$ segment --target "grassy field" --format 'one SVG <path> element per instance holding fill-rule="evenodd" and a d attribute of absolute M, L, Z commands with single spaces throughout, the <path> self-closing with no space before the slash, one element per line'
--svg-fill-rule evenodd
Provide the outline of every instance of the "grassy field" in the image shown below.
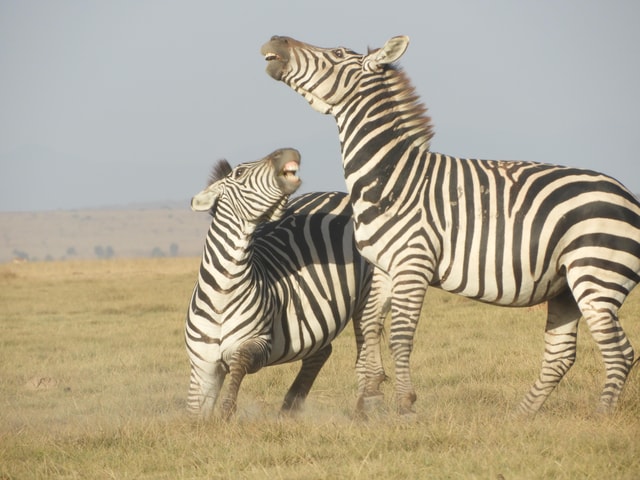
<path fill-rule="evenodd" d="M 296 419 L 278 419 L 277 411 L 298 365 L 272 367 L 247 377 L 240 392 L 238 416 L 231 422 L 192 423 L 184 413 L 189 371 L 182 335 L 184 316 L 200 260 L 193 258 L 160 259 L 29 263 L 0 266 L 0 480 L 49 478 L 102 479 L 281 478 L 285 479 L 446 478 L 454 479 L 593 478 L 631 479 L 640 477 L 640 367 L 633 371 L 615 416 L 602 418 L 593 414 L 603 379 L 603 366 L 589 333 L 581 326 L 578 361 L 536 418 L 524 421 L 510 415 L 537 375 L 543 348 L 544 309 L 497 309 L 431 289 L 427 297 L 413 357 L 418 417 L 413 423 L 401 420 L 394 413 L 392 380 L 384 385 L 386 404 L 366 422 L 352 416 L 356 398 L 353 335 L 349 329 L 334 343 L 334 353 L 319 377 L 302 414 Z M 621 319 L 636 349 L 640 352 L 640 290 L 632 295 L 621 311 Z M 393 374 L 388 356 L 386 360 L 389 376 Z"/>

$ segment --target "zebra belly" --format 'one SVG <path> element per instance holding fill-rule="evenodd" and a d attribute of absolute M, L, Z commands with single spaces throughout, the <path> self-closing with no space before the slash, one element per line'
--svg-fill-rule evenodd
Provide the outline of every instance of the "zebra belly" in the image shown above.
<path fill-rule="evenodd" d="M 428 284 L 437 288 L 491 304 L 506 306 L 528 306 L 543 302 L 557 295 L 566 288 L 566 280 L 563 274 L 551 269 L 543 272 L 526 272 L 530 267 L 516 267 L 520 264 L 512 258 L 505 255 L 500 256 L 500 262 L 496 263 L 497 249 L 482 252 L 478 247 L 466 252 L 459 250 L 455 251 L 449 244 L 443 245 L 439 253 L 433 252 L 425 239 L 424 231 L 414 224 L 407 222 L 406 226 L 396 229 L 395 245 L 388 242 L 372 241 L 376 236 L 376 225 L 357 225 L 355 236 L 357 244 L 363 257 L 394 278 L 409 270 L 421 273 L 426 278 L 431 279 Z M 557 254 L 553 254 L 550 264 L 555 264 Z M 424 259 L 417 262 L 416 258 Z"/>
<path fill-rule="evenodd" d="M 399 231 L 395 238 L 395 246 L 387 242 L 371 241 L 376 235 L 376 225 L 358 225 L 355 231 L 356 241 L 363 257 L 394 278 L 409 270 L 420 272 L 426 278 L 431 278 L 428 285 L 490 304 L 505 306 L 526 306 L 538 304 L 556 296 L 567 287 L 564 274 L 548 267 L 544 270 L 540 265 L 544 263 L 539 259 L 537 266 L 521 265 L 521 258 L 515 259 L 507 254 L 498 255 L 497 249 L 483 250 L 475 246 L 467 252 L 461 250 L 465 243 L 457 243 L 457 251 L 448 243 L 442 246 L 440 252 L 433 252 L 425 238 L 424 231 L 409 223 Z M 554 252 L 547 266 L 557 265 L 558 252 Z M 507 238 L 508 252 L 512 252 L 512 246 Z M 533 268 L 544 271 L 529 271 Z M 419 263 L 415 258 L 423 258 Z M 500 261 L 496 262 L 498 256 Z"/>
<path fill-rule="evenodd" d="M 529 248 L 514 248 L 513 236 L 510 232 L 502 236 L 502 249 L 495 243 L 482 247 L 476 235 L 471 242 L 462 241 L 446 242 L 442 245 L 441 255 L 431 284 L 447 291 L 492 304 L 504 306 L 528 306 L 543 302 L 557 295 L 567 287 L 565 272 L 558 257 L 565 245 L 561 242 L 549 252 L 546 248 L 538 249 L 537 255 L 531 257 Z"/>
<path fill-rule="evenodd" d="M 480 278 L 476 276 L 462 284 L 459 278 L 449 277 L 443 280 L 437 280 L 431 285 L 437 288 L 490 304 L 502 306 L 512 306 L 516 307 L 536 305 L 556 296 L 567 288 L 566 278 L 556 273 L 549 273 L 538 279 L 528 276 L 517 279 L 512 276 L 500 277 L 503 281 L 499 283 L 497 277 Z"/>

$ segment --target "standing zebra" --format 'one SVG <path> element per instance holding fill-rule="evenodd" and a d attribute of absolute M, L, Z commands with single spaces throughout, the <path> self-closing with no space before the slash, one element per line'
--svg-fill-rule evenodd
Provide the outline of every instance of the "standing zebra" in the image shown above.
<path fill-rule="evenodd" d="M 213 172 L 210 186 L 192 198 L 192 208 L 197 211 L 210 211 L 212 221 L 206 240 L 197 282 L 190 302 L 185 329 L 186 344 L 191 366 L 188 411 L 202 418 L 208 418 L 212 412 L 226 375 L 230 374 L 228 389 L 222 403 L 223 414 L 227 419 L 235 410 L 238 391 L 243 377 L 265 366 L 302 360 L 302 366 L 282 405 L 283 412 L 299 409 L 320 370 L 332 351 L 331 343 L 352 317 L 358 344 L 358 365 L 360 393 L 364 390 L 364 356 L 360 326 L 363 315 L 373 317 L 369 322 L 378 323 L 379 299 L 373 295 L 367 304 L 373 268 L 361 257 L 355 246 L 350 206 L 346 194 L 336 192 L 307 194 L 287 203 L 288 197 L 301 185 L 297 173 L 300 157 L 296 149 L 277 150 L 260 161 L 241 164 L 232 170 L 227 162 L 221 161 Z"/>
<path fill-rule="evenodd" d="M 394 65 L 409 45 L 407 36 L 392 37 L 383 47 L 363 55 L 344 48 L 319 48 L 289 38 L 275 36 L 260 49 L 268 63 L 266 73 L 300 93 L 316 111 L 335 116 L 338 128 L 344 172 L 354 212 L 356 244 L 365 257 L 389 275 L 392 286 L 390 344 L 396 368 L 396 395 L 400 414 L 412 413 L 416 395 L 410 378 L 409 361 L 423 299 L 428 285 L 492 304 L 507 306 L 528 306 L 548 301 L 544 359 L 539 377 L 517 409 L 523 413 L 536 413 L 575 360 L 577 324 L 582 315 L 601 351 L 607 372 L 598 410 L 613 411 L 635 356 L 616 314 L 628 294 L 640 280 L 640 203 L 621 183 L 597 172 L 538 163 L 491 161 L 457 158 L 429 151 L 432 125 L 407 76 Z"/>

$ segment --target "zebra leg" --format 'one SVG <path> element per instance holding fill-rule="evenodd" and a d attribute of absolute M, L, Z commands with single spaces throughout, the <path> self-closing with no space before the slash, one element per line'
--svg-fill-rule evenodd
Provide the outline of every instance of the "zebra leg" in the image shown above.
<path fill-rule="evenodd" d="M 427 286 L 425 281 L 417 281 L 413 271 L 408 273 L 409 278 L 403 278 L 399 276 L 393 278 L 393 293 L 391 301 L 390 348 L 394 360 L 396 379 L 396 398 L 398 413 L 402 415 L 411 415 L 415 413 L 413 406 L 417 398 L 410 376 L 410 356 L 412 352 L 415 331 L 420 317 Z"/>
<path fill-rule="evenodd" d="M 354 329 L 354 334 L 356 342 L 356 353 L 357 351 L 355 367 L 358 387 L 358 399 L 356 409 L 357 412 L 363 410 L 361 403 L 366 387 L 367 373 L 366 368 L 367 350 L 362 329 L 363 327 L 363 323 L 362 316 L 358 314 L 353 316 L 352 321 Z"/>
<path fill-rule="evenodd" d="M 545 348 L 541 371 L 537 380 L 516 409 L 516 413 L 528 415 L 536 414 L 550 394 L 573 364 L 576 356 L 577 328 L 581 313 L 570 290 L 568 289 L 558 296 L 548 301 L 548 308 L 544 339 L 545 343 Z"/>
<path fill-rule="evenodd" d="M 225 378 L 227 372 L 222 363 L 218 361 L 212 364 L 206 364 L 206 368 L 198 367 L 192 362 L 191 366 L 190 383 L 187 400 L 187 412 L 201 420 L 205 420 L 209 418 L 213 412 L 214 407 Z"/>
<path fill-rule="evenodd" d="M 246 374 L 255 373 L 266 365 L 270 350 L 267 341 L 261 338 L 253 338 L 242 343 L 233 354 L 229 363 L 229 379 L 227 391 L 222 404 L 222 415 L 224 419 L 229 419 L 235 413 L 237 406 L 237 397 L 241 383 Z"/>
<path fill-rule="evenodd" d="M 358 356 L 356 364 L 356 371 L 358 378 L 358 398 L 356 406 L 356 411 L 361 414 L 368 410 L 372 410 L 377 405 L 382 403 L 383 395 L 379 388 L 381 383 L 387 378 L 382 362 L 381 353 L 381 339 L 383 331 L 384 321 L 391 307 L 389 278 L 378 269 L 374 274 L 371 292 L 360 321 L 354 317 L 354 326 L 357 330 L 356 335 L 358 346 Z M 362 338 L 358 339 L 358 329 Z"/>
<path fill-rule="evenodd" d="M 601 394 L 597 411 L 598 413 L 607 414 L 614 412 L 618 400 L 634 361 L 634 350 L 620 324 L 617 314 L 617 307 L 611 304 L 605 306 L 583 308 L 583 314 L 591 333 L 601 352 L 605 366 L 605 384 Z"/>
<path fill-rule="evenodd" d="M 317 376 L 325 363 L 332 353 L 332 345 L 329 344 L 311 355 L 302 359 L 302 365 L 300 370 L 289 390 L 286 395 L 281 408 L 281 413 L 287 413 L 296 412 L 300 410 Z"/>
<path fill-rule="evenodd" d="M 357 412 L 363 412 L 371 409 L 382 402 L 383 398 L 383 394 L 380 390 L 381 383 L 387 379 L 386 374 L 382 363 L 381 352 L 381 340 L 384 316 L 376 316 L 375 321 L 366 325 L 363 331 L 362 336 L 363 345 L 359 353 L 356 365 L 356 370 L 358 377 L 358 397 L 356 408 Z"/>

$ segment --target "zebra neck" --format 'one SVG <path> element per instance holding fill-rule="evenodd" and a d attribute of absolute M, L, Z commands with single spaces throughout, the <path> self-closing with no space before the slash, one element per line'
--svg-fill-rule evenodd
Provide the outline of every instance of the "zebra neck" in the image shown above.
<path fill-rule="evenodd" d="M 334 111 L 338 126 L 346 177 L 359 170 L 368 170 L 374 167 L 388 169 L 393 166 L 386 163 L 397 161 L 398 150 L 405 151 L 412 148 L 428 151 L 430 147 L 430 140 L 433 135 L 431 120 L 426 114 L 427 109 L 420 101 L 408 78 L 401 70 L 390 69 L 376 81 L 367 83 L 367 89 L 360 92 L 353 101 Z"/>
<path fill-rule="evenodd" d="M 241 223 L 231 218 L 222 219 L 214 218 L 208 232 L 202 259 L 200 274 L 201 283 L 205 283 L 212 287 L 218 295 L 229 295 L 251 275 L 253 250 L 253 234 L 255 230 L 255 225 Z"/>

